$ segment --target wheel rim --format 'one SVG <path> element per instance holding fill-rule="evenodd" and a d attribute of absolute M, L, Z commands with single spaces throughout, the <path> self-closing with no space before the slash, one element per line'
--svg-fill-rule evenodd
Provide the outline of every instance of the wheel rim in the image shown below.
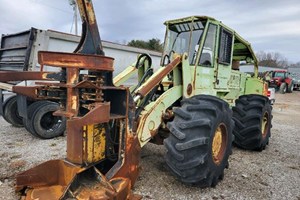
<path fill-rule="evenodd" d="M 223 159 L 225 152 L 227 144 L 227 130 L 225 124 L 221 123 L 217 128 L 214 135 L 212 146 L 212 154 L 213 160 L 215 164 L 219 165 Z"/>
<path fill-rule="evenodd" d="M 58 117 L 52 115 L 53 112 L 49 112 L 47 113 L 42 117 L 41 122 L 41 127 L 48 132 L 51 132 L 59 128 L 62 122 L 62 120 Z"/>
<path fill-rule="evenodd" d="M 269 116 L 268 112 L 265 112 L 263 116 L 262 122 L 261 125 L 262 134 L 263 138 L 265 138 L 268 132 L 269 120 Z"/>

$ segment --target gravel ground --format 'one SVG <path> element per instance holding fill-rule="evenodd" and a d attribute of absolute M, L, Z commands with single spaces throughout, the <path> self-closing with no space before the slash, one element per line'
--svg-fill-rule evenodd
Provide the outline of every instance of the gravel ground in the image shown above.
<path fill-rule="evenodd" d="M 202 189 L 182 184 L 175 179 L 168 171 L 164 162 L 164 158 L 165 150 L 163 146 L 158 146 L 151 144 L 147 144 L 142 151 L 142 170 L 134 189 L 135 193 L 143 195 L 145 199 L 156 199 L 160 200 L 179 199 L 266 199 L 291 199 L 300 200 L 300 136 L 299 131 L 300 109 L 300 92 L 296 91 L 291 94 L 276 94 L 276 102 L 273 108 L 273 122 L 272 135 L 269 146 L 262 152 L 254 152 L 241 150 L 234 147 L 229 162 L 230 164 L 229 169 L 225 170 L 225 178 L 214 188 Z M 10 200 L 19 198 L 14 192 L 14 175 L 47 160 L 65 157 L 65 136 L 50 140 L 41 140 L 33 137 L 23 128 L 17 128 L 13 127 L 0 118 L 0 199 Z"/>

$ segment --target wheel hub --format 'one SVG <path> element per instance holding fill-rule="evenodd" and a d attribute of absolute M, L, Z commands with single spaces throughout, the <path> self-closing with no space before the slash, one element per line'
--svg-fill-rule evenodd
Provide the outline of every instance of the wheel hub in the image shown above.
<path fill-rule="evenodd" d="M 49 112 L 45 114 L 42 118 L 41 122 L 41 126 L 46 130 L 51 130 L 57 128 L 60 124 L 58 118 L 58 117 L 51 116 L 53 112 Z"/>
<path fill-rule="evenodd" d="M 269 116 L 268 112 L 265 112 L 262 119 L 261 127 L 261 131 L 263 138 L 266 137 L 268 130 L 268 126 L 269 126 L 268 122 L 269 120 Z"/>
<path fill-rule="evenodd" d="M 217 128 L 214 135 L 212 146 L 212 154 L 214 163 L 218 165 L 219 164 L 220 164 L 223 159 L 226 148 L 227 140 L 227 132 L 226 128 L 224 124 L 220 124 Z"/>

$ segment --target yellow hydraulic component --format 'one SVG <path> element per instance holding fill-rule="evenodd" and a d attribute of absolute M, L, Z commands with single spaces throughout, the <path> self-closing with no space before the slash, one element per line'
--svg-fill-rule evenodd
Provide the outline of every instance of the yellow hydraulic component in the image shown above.
<path fill-rule="evenodd" d="M 88 156 L 85 160 L 89 163 L 94 163 L 99 161 L 105 158 L 105 129 L 102 124 L 97 124 L 95 125 L 88 125 L 83 127 L 83 138 L 84 140 L 83 145 L 83 149 L 84 155 Z"/>

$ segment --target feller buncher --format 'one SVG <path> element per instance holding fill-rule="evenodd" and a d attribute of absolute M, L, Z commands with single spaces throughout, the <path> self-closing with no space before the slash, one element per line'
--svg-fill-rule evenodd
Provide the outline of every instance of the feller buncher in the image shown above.
<path fill-rule="evenodd" d="M 147 55 L 140 55 L 136 63 L 126 69 L 113 79 L 113 59 L 104 55 L 91 0 L 77 0 L 83 23 L 81 43 L 73 53 L 39 52 L 39 62 L 42 67 L 46 65 L 62 68 L 60 72 L 1 72 L 0 77 L 1 87 L 36 100 L 59 100 L 61 110 L 54 112 L 55 116 L 67 117 L 67 157 L 63 160 L 51 160 L 19 174 L 16 177 L 16 191 L 21 192 L 24 199 L 140 199 L 130 191 L 135 183 L 139 172 L 140 154 L 141 148 L 149 142 L 164 144 L 167 150 L 165 158 L 170 171 L 182 182 L 203 187 L 215 186 L 223 177 L 225 168 L 228 167 L 228 158 L 231 153 L 232 142 L 242 148 L 252 150 L 263 150 L 269 142 L 272 115 L 270 103 L 266 96 L 267 86 L 258 76 L 257 60 L 249 43 L 231 29 L 213 18 L 204 16 L 194 16 L 165 22 L 166 32 L 161 67 L 154 72 L 151 66 L 151 58 Z M 239 71 L 240 62 L 251 63 L 256 67 L 252 77 Z M 13 86 L 5 82 L 18 80 L 36 80 L 36 86 Z M 133 74 L 138 74 L 138 85 L 130 87 L 122 86 Z"/>

